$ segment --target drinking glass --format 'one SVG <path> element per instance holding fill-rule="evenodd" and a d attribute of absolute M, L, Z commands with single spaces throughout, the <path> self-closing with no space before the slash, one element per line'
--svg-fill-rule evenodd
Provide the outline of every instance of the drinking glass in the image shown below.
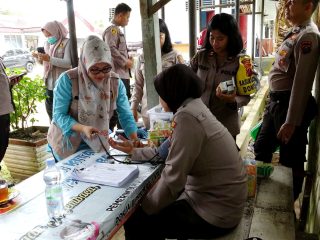
<path fill-rule="evenodd" d="M 5 203 L 8 201 L 9 194 L 8 189 L 8 185 L 6 181 L 7 180 L 0 179 L 0 204 Z"/>

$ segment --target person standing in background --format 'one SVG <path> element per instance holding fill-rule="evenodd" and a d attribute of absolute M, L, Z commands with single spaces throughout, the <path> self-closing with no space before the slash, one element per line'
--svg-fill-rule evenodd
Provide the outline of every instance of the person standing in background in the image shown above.
<path fill-rule="evenodd" d="M 103 39 L 110 47 L 112 59 L 113 71 L 117 73 L 124 84 L 126 89 L 128 99 L 129 101 L 131 97 L 130 88 L 130 82 L 131 74 L 130 70 L 133 65 L 133 60 L 129 57 L 128 52 L 125 36 L 120 27 L 124 27 L 128 25 L 131 9 L 126 3 L 121 3 L 116 6 L 114 16 L 110 26 L 106 28 L 103 34 Z M 112 131 L 116 124 L 118 125 L 118 128 L 121 128 L 118 118 L 117 112 L 115 111 L 113 116 L 110 121 L 110 128 Z"/>
<path fill-rule="evenodd" d="M 5 71 L 5 67 L 2 61 L 2 59 L 0 56 L 0 87 L 1 91 L 0 96 L 0 103 L 1 101 L 0 108 L 0 164 L 5 154 L 9 141 L 10 123 L 10 113 L 14 111 L 14 108 L 11 93 L 11 89 L 10 82 L 14 83 L 19 81 L 22 77 L 22 76 L 9 79 Z M 1 169 L 1 164 L 0 166 L 0 171 Z"/>
<path fill-rule="evenodd" d="M 292 23 L 293 27 L 287 35 L 277 51 L 275 57 L 275 61 L 269 74 L 270 100 L 266 107 L 261 128 L 254 145 L 255 159 L 265 162 L 271 162 L 273 153 L 279 145 L 280 147 L 280 155 L 279 162 L 283 165 L 292 168 L 293 186 L 294 201 L 296 200 L 301 192 L 304 176 L 304 163 L 306 160 L 306 149 L 308 128 L 312 120 L 317 115 L 317 106 L 314 98 L 311 93 L 319 58 L 319 49 L 320 35 L 317 26 L 312 22 L 311 17 L 318 4 L 319 0 L 288 0 L 285 6 L 285 13 L 286 19 Z"/>
<path fill-rule="evenodd" d="M 44 35 L 47 39 L 44 47 L 45 53 L 37 52 L 33 52 L 33 57 L 37 58 L 44 67 L 44 75 L 43 77 L 45 82 L 47 98 L 45 104 L 47 113 L 48 113 L 51 122 L 52 118 L 53 98 L 53 90 L 55 86 L 55 83 L 61 73 L 72 68 L 71 59 L 71 50 L 68 37 L 67 39 L 68 30 L 63 26 L 63 24 L 57 21 L 53 21 L 45 24 L 41 30 Z"/>
<path fill-rule="evenodd" d="M 135 77 L 134 91 L 133 91 L 131 107 L 133 115 L 136 121 L 138 121 L 138 106 L 140 102 L 142 106 L 141 112 L 144 125 L 146 129 L 150 128 L 149 118 L 147 112 L 148 108 L 147 107 L 147 100 L 145 79 L 144 62 L 145 64 L 144 56 L 145 55 L 141 54 L 138 59 L 137 67 L 136 68 L 134 77 Z M 162 66 L 162 71 L 173 65 L 179 63 L 183 64 L 184 62 L 182 55 L 173 49 L 169 31 L 167 27 L 165 22 L 161 19 L 159 19 L 160 41 L 161 52 Z"/>
<path fill-rule="evenodd" d="M 236 21 L 232 15 L 224 13 L 216 14 L 211 20 L 208 25 L 203 49 L 199 50 L 190 62 L 191 67 L 197 74 L 203 82 L 205 87 L 201 98 L 213 114 L 229 131 L 235 140 L 240 131 L 240 117 L 238 113 L 238 109 L 243 106 L 248 104 L 250 100 L 250 96 L 243 96 L 237 95 L 237 90 L 235 86 L 233 93 L 222 93 L 219 84 L 224 81 L 228 80 L 235 79 L 237 71 L 239 67 L 239 55 L 243 47 L 243 41 Z"/>

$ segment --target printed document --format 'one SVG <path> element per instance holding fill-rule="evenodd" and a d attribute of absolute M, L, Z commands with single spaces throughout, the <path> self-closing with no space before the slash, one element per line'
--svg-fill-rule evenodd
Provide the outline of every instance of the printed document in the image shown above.
<path fill-rule="evenodd" d="M 84 168 L 78 169 L 74 169 L 71 175 L 73 179 L 85 182 L 94 183 L 111 186 L 118 187 L 122 186 L 124 184 L 135 177 L 139 172 L 139 168 L 135 165 L 114 164 L 106 163 L 94 163 Z"/>

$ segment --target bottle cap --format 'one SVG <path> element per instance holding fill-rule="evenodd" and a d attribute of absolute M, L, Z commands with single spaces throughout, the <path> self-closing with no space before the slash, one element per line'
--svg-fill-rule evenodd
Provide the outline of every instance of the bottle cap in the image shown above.
<path fill-rule="evenodd" d="M 50 166 L 54 166 L 55 164 L 55 159 L 54 158 L 50 158 L 46 160 L 46 163 L 48 167 Z"/>

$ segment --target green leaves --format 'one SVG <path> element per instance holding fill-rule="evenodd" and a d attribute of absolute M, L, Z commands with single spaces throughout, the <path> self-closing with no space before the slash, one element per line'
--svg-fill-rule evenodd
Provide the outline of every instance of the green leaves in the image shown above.
<path fill-rule="evenodd" d="M 26 72 L 24 68 L 6 68 L 5 71 L 7 75 L 7 76 L 18 75 L 24 72 Z"/>
<path fill-rule="evenodd" d="M 30 77 L 26 76 L 23 77 L 18 84 L 14 85 L 12 89 L 12 95 L 13 101 L 15 105 L 15 110 L 10 116 L 11 126 L 15 129 L 21 128 L 24 129 L 27 127 L 27 122 L 28 118 L 33 125 L 37 121 L 32 115 L 37 112 L 36 107 L 38 102 L 42 102 L 46 98 L 45 89 L 44 83 L 41 77 L 37 75 L 37 76 L 32 79 Z M 16 70 L 14 74 L 17 74 Z"/>

